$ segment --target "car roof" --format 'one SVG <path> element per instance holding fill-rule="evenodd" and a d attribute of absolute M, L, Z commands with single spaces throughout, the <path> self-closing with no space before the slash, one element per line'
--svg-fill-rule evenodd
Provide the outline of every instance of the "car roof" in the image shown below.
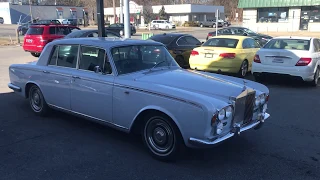
<path fill-rule="evenodd" d="M 56 24 L 36 24 L 34 25 L 29 26 L 32 27 L 77 27 L 75 26 L 70 25 Z"/>
<path fill-rule="evenodd" d="M 218 38 L 223 38 L 238 39 L 242 39 L 251 38 L 249 36 L 245 36 L 233 35 L 219 35 L 217 36 L 212 37 L 209 39 Z"/>
<path fill-rule="evenodd" d="M 298 36 L 279 36 L 277 37 L 272 38 L 275 39 L 297 39 L 306 40 L 310 40 L 314 37 L 310 37 Z"/>
<path fill-rule="evenodd" d="M 140 40 L 124 38 L 108 37 L 99 37 L 89 38 L 85 37 L 87 38 L 81 38 L 59 39 L 52 42 L 50 42 L 54 45 L 65 44 L 76 44 L 92 46 L 96 46 L 100 47 L 107 48 L 114 46 L 133 45 L 163 45 L 163 44 L 158 42 L 152 41 Z"/>

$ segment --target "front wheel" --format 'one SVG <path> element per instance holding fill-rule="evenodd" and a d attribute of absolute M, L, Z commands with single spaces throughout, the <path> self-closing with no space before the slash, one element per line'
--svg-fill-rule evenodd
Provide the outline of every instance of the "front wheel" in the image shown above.
<path fill-rule="evenodd" d="M 124 34 L 124 33 L 121 29 L 119 33 L 122 37 Z"/>
<path fill-rule="evenodd" d="M 171 161 L 176 160 L 179 152 L 182 146 L 182 139 L 179 130 L 176 126 L 170 119 L 170 118 L 162 114 L 158 114 L 151 115 L 146 118 L 145 124 L 143 130 L 143 141 L 148 150 L 151 155 L 157 159 L 164 161 Z"/>
<path fill-rule="evenodd" d="M 32 85 L 29 90 L 29 103 L 31 108 L 35 114 L 42 116 L 46 116 L 48 114 L 49 108 L 47 104 L 39 87 L 35 85 Z"/>
<path fill-rule="evenodd" d="M 213 24 L 212 27 L 215 28 L 216 28 L 216 24 Z"/>

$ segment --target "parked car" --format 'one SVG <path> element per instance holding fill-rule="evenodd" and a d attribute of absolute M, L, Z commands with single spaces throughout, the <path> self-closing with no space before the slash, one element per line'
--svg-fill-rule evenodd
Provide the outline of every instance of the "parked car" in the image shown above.
<path fill-rule="evenodd" d="M 35 25 L 39 25 L 36 23 L 26 23 L 19 25 L 17 29 L 17 30 L 20 36 L 21 35 L 25 35 L 28 30 L 30 26 Z"/>
<path fill-rule="evenodd" d="M 10 82 L 8 86 L 24 98 L 28 98 L 31 109 L 37 115 L 47 115 L 51 108 L 57 109 L 103 123 L 128 133 L 132 132 L 141 133 L 146 149 L 155 157 L 161 160 L 171 160 L 177 157 L 182 147 L 209 147 L 232 137 L 252 128 L 258 129 L 270 115 L 266 113 L 269 96 L 269 91 L 267 87 L 256 82 L 223 75 L 185 70 L 179 67 L 162 43 L 151 41 L 127 39 L 101 38 L 73 38 L 50 42 L 37 62 L 26 64 L 14 64 L 9 67 Z"/>
<path fill-rule="evenodd" d="M 98 30 L 77 30 L 79 31 L 74 31 L 64 37 L 65 38 L 73 38 L 90 37 L 98 37 Z M 106 37 L 121 37 L 120 35 L 114 32 L 106 30 Z"/>
<path fill-rule="evenodd" d="M 179 65 L 180 66 L 184 68 L 190 68 L 189 61 L 188 62 L 190 55 L 191 51 L 196 47 L 198 47 L 202 44 L 198 39 L 193 36 L 188 34 L 176 33 L 165 33 L 163 34 L 158 34 L 150 37 L 149 40 L 151 40 L 163 43 L 168 49 L 170 53 Z"/>
<path fill-rule="evenodd" d="M 25 36 L 24 35 L 24 40 L 23 47 L 24 51 L 29 52 L 35 57 L 39 57 L 44 47 L 50 42 L 56 39 L 62 38 L 72 32 L 73 29 L 77 29 L 80 30 L 80 28 L 74 26 L 62 25 L 32 25 L 28 30 Z"/>
<path fill-rule="evenodd" d="M 151 24 L 149 25 L 153 28 L 156 29 L 174 29 L 176 28 L 175 24 L 167 20 L 152 20 Z"/>
<path fill-rule="evenodd" d="M 2 17 L 0 17 L 0 24 L 4 24 L 4 18 Z"/>
<path fill-rule="evenodd" d="M 213 20 L 200 21 L 199 24 L 200 27 L 211 27 L 216 28 L 217 22 L 216 24 L 216 19 L 211 19 Z M 218 27 L 222 27 L 224 26 L 223 22 L 219 22 L 218 20 Z"/>
<path fill-rule="evenodd" d="M 240 77 L 246 77 L 247 72 L 251 70 L 253 60 L 256 53 L 259 50 L 260 46 L 253 38 L 244 36 L 227 36 L 218 36 L 211 38 L 207 41 L 200 47 L 194 49 L 191 53 L 189 61 L 191 70 L 192 69 L 212 72 L 235 73 Z"/>
<path fill-rule="evenodd" d="M 124 34 L 124 24 L 122 23 L 114 23 L 116 24 L 112 24 L 107 27 L 106 26 L 106 30 L 115 32 L 121 35 L 122 37 Z M 133 24 L 130 23 L 131 29 L 131 35 L 137 34 L 136 33 L 136 29 Z"/>
<path fill-rule="evenodd" d="M 284 76 L 289 76 L 296 77 L 310 83 L 314 86 L 317 86 L 320 72 L 320 41 L 318 38 L 308 37 L 293 37 L 283 36 L 281 37 L 276 37 L 271 40 L 262 48 L 256 53 L 252 69 L 252 73 L 257 81 L 261 81 L 265 80 L 267 76 L 276 74 Z"/>
<path fill-rule="evenodd" d="M 223 28 L 218 30 L 218 35 L 238 35 L 249 36 L 253 38 L 262 46 L 267 43 L 271 38 L 272 40 L 272 36 L 267 35 L 263 34 L 257 33 L 247 28 L 241 27 L 226 27 L 228 28 Z M 214 32 L 209 32 L 206 39 L 208 40 L 211 37 L 215 36 L 216 34 L 215 30 Z"/>

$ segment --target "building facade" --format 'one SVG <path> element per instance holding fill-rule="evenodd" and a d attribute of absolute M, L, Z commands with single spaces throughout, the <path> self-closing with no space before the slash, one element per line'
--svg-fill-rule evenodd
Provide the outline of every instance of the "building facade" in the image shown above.
<path fill-rule="evenodd" d="M 13 4 L 6 2 L 0 2 L 0 17 L 4 17 L 4 24 L 14 24 L 23 23 L 27 22 L 31 20 L 31 14 L 32 14 L 33 19 L 77 19 L 81 21 L 82 20 L 86 17 L 88 13 L 86 9 L 86 8 L 81 7 L 59 6 L 53 6 L 31 5 L 32 6 L 27 5 Z"/>
<path fill-rule="evenodd" d="M 224 11 L 224 7 L 222 6 L 195 5 L 193 4 L 180 4 L 178 5 L 164 5 L 165 11 L 168 15 L 169 19 L 168 20 L 177 24 L 181 24 L 187 21 L 204 21 L 208 19 L 214 19 L 216 13 L 219 9 L 219 16 L 223 19 L 225 18 Z M 130 19 L 131 23 L 134 23 L 143 26 L 146 24 L 144 20 L 144 15 L 143 11 L 144 7 L 141 5 L 139 5 L 133 1 L 129 2 L 130 15 Z M 104 8 L 104 13 L 107 21 L 112 22 L 114 21 L 113 13 L 113 8 Z M 162 5 L 158 6 L 151 6 L 153 14 L 157 15 L 162 7 Z M 116 7 L 116 21 L 119 22 L 120 12 L 120 7 Z"/>
<path fill-rule="evenodd" d="M 243 8 L 243 26 L 248 27 L 253 30 L 258 31 L 277 31 L 281 32 L 285 31 L 289 32 L 296 31 L 301 31 L 320 32 L 320 0 L 239 0 L 238 8 Z"/>

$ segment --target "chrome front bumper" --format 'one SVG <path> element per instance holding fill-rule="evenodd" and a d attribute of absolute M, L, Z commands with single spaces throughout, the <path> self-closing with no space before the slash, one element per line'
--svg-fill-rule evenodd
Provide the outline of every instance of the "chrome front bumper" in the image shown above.
<path fill-rule="evenodd" d="M 253 123 L 241 128 L 234 128 L 236 129 L 232 132 L 229 132 L 229 133 L 223 136 L 213 140 L 203 140 L 195 138 L 189 138 L 189 143 L 196 146 L 206 146 L 215 145 L 232 137 L 236 135 L 239 135 L 240 133 L 253 128 L 258 129 L 260 128 L 266 119 L 270 117 L 270 114 L 266 113 L 265 112 L 264 118 L 254 123 Z"/>
<path fill-rule="evenodd" d="M 8 86 L 9 88 L 15 91 L 20 92 L 21 92 L 21 88 L 17 86 L 12 84 L 13 83 L 9 83 Z"/>

